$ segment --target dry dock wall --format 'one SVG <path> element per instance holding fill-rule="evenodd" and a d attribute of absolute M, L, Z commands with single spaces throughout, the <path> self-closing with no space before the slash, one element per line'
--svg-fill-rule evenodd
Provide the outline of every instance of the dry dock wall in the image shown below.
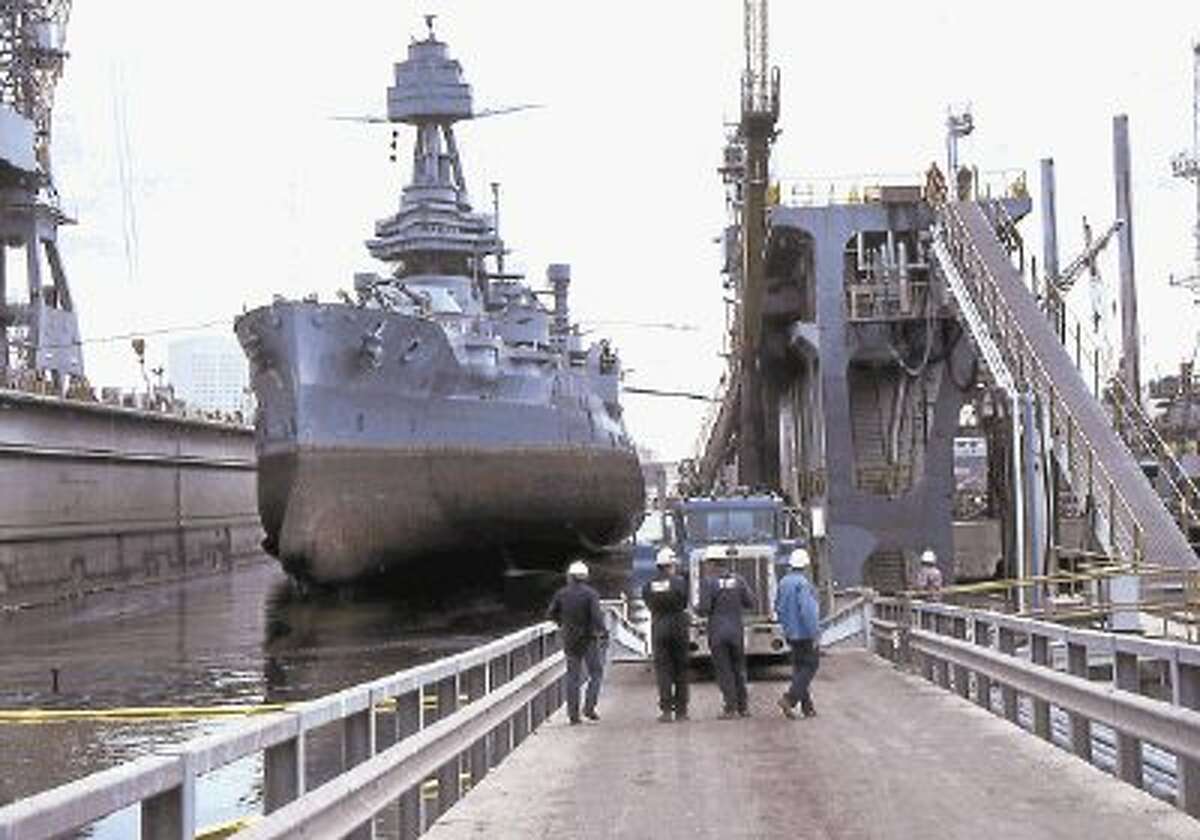
<path fill-rule="evenodd" d="M 229 569 L 241 560 L 259 556 L 262 534 L 257 513 L 253 431 L 243 427 L 158 413 L 0 390 L 0 606 L 6 607 L 51 601 L 91 591 Z"/>

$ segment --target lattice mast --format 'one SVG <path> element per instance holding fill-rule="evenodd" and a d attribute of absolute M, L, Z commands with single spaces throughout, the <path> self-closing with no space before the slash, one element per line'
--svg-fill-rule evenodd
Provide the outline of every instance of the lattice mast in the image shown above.
<path fill-rule="evenodd" d="M 71 221 L 61 211 L 51 171 L 51 142 L 54 93 L 68 54 L 64 47 L 72 0 L 0 0 L 0 386 L 64 392 L 73 384 L 85 385 L 77 319 L 56 241 L 58 226 Z M 25 284 L 7 274 L 6 265 L 22 268 Z M 8 251 L 18 252 L 15 260 L 9 258 Z"/>
<path fill-rule="evenodd" d="M 53 192 L 51 169 L 51 136 L 54 93 L 68 54 L 64 49 L 66 28 L 72 7 L 72 0 L 4 0 L 0 5 L 0 101 L 33 124 L 33 148 L 39 184 Z"/>
<path fill-rule="evenodd" d="M 761 371 L 760 348 L 766 231 L 766 201 L 769 173 L 770 147 L 775 137 L 779 110 L 779 71 L 768 64 L 768 0 L 744 0 L 744 29 L 746 64 L 742 75 L 741 110 L 738 134 L 745 151 L 742 197 L 742 264 L 740 298 L 739 372 L 738 479 L 742 486 L 761 487 L 767 484 L 767 468 L 763 379 Z"/>

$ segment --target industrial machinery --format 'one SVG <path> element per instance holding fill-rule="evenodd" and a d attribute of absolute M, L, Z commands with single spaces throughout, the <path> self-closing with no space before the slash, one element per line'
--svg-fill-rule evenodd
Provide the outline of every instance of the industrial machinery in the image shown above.
<path fill-rule="evenodd" d="M 72 223 L 60 207 L 51 172 L 51 129 L 54 92 L 66 58 L 65 31 L 71 8 L 71 0 L 13 0 L 0 6 L 0 263 L 5 269 L 0 271 L 0 386 L 44 387 L 51 392 L 63 394 L 73 385 L 85 385 L 77 315 L 57 243 L 58 226 Z"/>

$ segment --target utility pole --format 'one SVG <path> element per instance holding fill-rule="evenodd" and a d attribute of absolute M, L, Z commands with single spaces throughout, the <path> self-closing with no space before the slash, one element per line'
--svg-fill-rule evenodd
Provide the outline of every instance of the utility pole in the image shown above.
<path fill-rule="evenodd" d="M 739 485 L 758 487 L 766 485 L 765 425 L 760 345 L 765 281 L 766 201 L 769 176 L 770 147 L 775 137 L 779 110 L 779 68 L 768 68 L 768 0 L 744 0 L 744 26 L 746 65 L 743 72 L 741 91 L 741 114 L 738 133 L 745 150 L 742 225 L 742 287 L 740 291 L 738 470 Z"/>

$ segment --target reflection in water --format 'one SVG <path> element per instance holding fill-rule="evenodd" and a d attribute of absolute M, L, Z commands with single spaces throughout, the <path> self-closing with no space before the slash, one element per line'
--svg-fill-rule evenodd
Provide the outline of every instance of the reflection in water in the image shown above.
<path fill-rule="evenodd" d="M 356 591 L 301 597 L 274 562 L 267 561 L 223 575 L 121 593 L 104 593 L 56 607 L 0 617 L 0 708 L 106 708 L 156 705 L 201 706 L 231 703 L 292 702 L 315 697 L 464 650 L 540 619 L 551 594 L 564 581 L 560 573 L 530 572 L 468 580 L 422 592 Z M 231 724 L 223 721 L 102 722 L 94 721 L 0 727 L 0 805 Z M 258 809 L 261 761 L 255 757 L 206 779 L 200 792 L 198 819 L 205 826 Z M 628 559 L 616 556 L 604 562 L 592 562 L 593 582 L 606 598 L 621 593 Z M 91 833 L 98 840 L 130 836 L 135 817 L 125 814 L 106 820 Z M 309 756 L 317 776 L 324 777 L 335 758 L 318 748 Z M 58 692 L 54 691 L 51 669 L 58 669 Z"/>

